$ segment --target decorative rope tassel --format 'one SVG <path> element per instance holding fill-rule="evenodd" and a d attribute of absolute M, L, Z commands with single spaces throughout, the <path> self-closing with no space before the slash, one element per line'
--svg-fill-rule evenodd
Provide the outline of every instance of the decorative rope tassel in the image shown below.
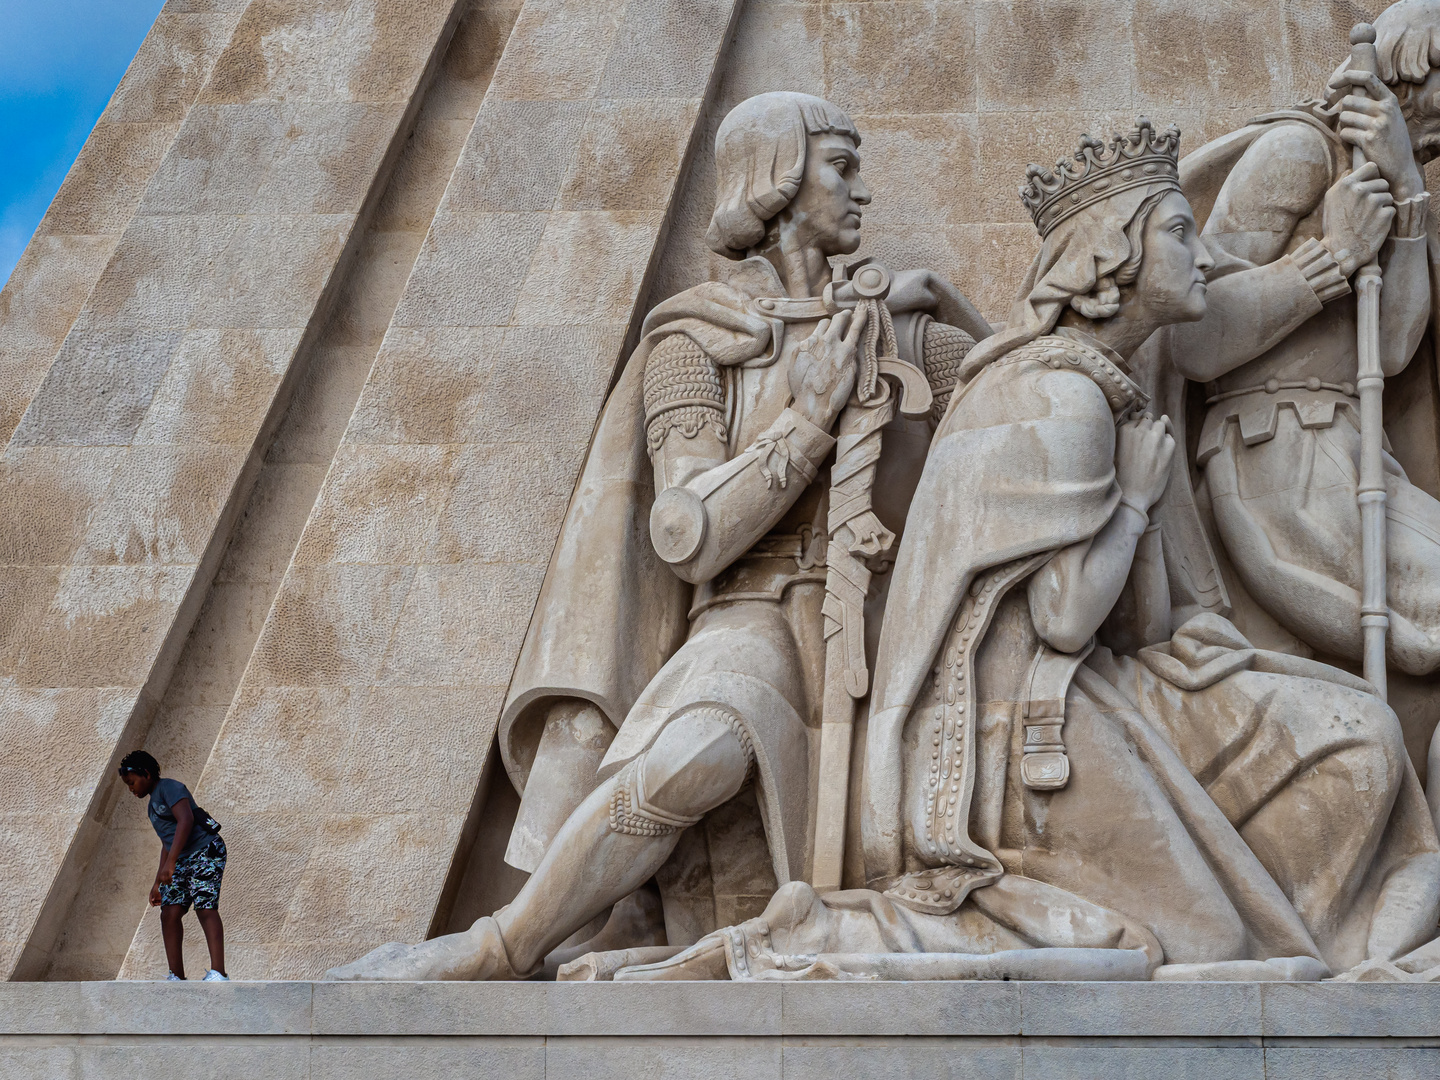
<path fill-rule="evenodd" d="M 856 397 L 861 404 L 870 404 L 882 390 L 879 381 L 881 357 L 898 358 L 898 346 L 892 317 L 886 304 L 879 298 L 866 298 L 858 302 L 856 310 L 865 309 L 867 317 L 856 383 Z"/>

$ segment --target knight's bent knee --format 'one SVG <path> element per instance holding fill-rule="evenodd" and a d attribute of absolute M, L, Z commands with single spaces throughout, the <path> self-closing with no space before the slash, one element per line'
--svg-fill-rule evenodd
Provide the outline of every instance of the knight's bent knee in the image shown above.
<path fill-rule="evenodd" d="M 1440 643 L 1431 634 L 1405 627 L 1393 621 L 1387 656 L 1390 666 L 1407 675 L 1419 678 L 1430 676 L 1440 669 Z"/>
<path fill-rule="evenodd" d="M 1356 728 L 1376 768 L 1383 769 L 1388 787 L 1392 790 L 1399 786 L 1408 756 L 1402 729 L 1397 715 L 1387 704 L 1367 695 L 1356 694 L 1357 701 L 1349 720 Z"/>
<path fill-rule="evenodd" d="M 718 707 L 691 710 L 670 721 L 640 760 L 647 803 L 670 814 L 697 818 L 731 798 L 743 785 L 754 757 L 739 720 Z"/>

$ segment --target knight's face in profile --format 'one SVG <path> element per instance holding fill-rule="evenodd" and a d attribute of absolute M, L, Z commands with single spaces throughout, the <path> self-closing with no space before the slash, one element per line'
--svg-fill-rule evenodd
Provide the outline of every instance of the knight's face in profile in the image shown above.
<path fill-rule="evenodd" d="M 1157 205 L 1147 221 L 1143 234 L 1143 258 L 1134 286 L 1135 300 L 1153 316 L 1157 326 L 1202 319 L 1206 312 L 1206 272 L 1214 266 L 1213 258 L 1200 240 L 1193 214 L 1187 200 L 1179 191 L 1172 191 Z"/>
<path fill-rule="evenodd" d="M 854 142 L 849 136 L 824 133 L 809 135 L 805 171 L 795 197 L 780 215 L 789 218 L 800 246 L 815 246 L 826 256 L 847 255 L 859 249 L 862 209 L 870 203 L 872 197 L 859 175 L 860 158 Z"/>

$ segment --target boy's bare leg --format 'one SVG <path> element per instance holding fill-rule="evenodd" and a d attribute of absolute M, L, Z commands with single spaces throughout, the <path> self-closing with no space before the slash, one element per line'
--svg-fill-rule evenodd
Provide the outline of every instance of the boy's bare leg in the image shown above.
<path fill-rule="evenodd" d="M 654 745 L 631 766 L 604 782 L 584 800 L 557 834 L 544 858 L 512 904 L 461 933 L 437 938 L 415 946 L 388 944 L 355 962 L 327 973 L 331 979 L 478 979 L 518 977 L 539 966 L 546 953 L 609 906 L 647 881 L 669 857 L 679 839 L 680 828 L 729 799 L 743 785 L 750 762 L 749 752 L 732 726 L 707 715 L 687 715 L 669 723 Z"/>
<path fill-rule="evenodd" d="M 180 978 L 185 978 L 183 951 L 183 927 L 182 923 L 183 907 L 179 905 L 162 905 L 161 910 L 162 933 L 169 970 Z"/>
<path fill-rule="evenodd" d="M 196 915 L 206 938 L 212 969 L 228 977 L 225 967 L 223 923 L 216 908 L 207 909 L 195 908 Z"/>

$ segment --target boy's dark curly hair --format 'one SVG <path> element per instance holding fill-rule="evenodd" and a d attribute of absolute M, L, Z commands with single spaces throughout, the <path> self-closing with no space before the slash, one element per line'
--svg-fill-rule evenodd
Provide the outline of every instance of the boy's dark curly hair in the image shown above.
<path fill-rule="evenodd" d="M 122 760 L 119 766 L 119 772 L 122 776 L 128 773 L 144 774 L 153 779 L 158 779 L 160 770 L 159 764 L 153 756 L 144 750 L 136 750 L 127 754 Z"/>

